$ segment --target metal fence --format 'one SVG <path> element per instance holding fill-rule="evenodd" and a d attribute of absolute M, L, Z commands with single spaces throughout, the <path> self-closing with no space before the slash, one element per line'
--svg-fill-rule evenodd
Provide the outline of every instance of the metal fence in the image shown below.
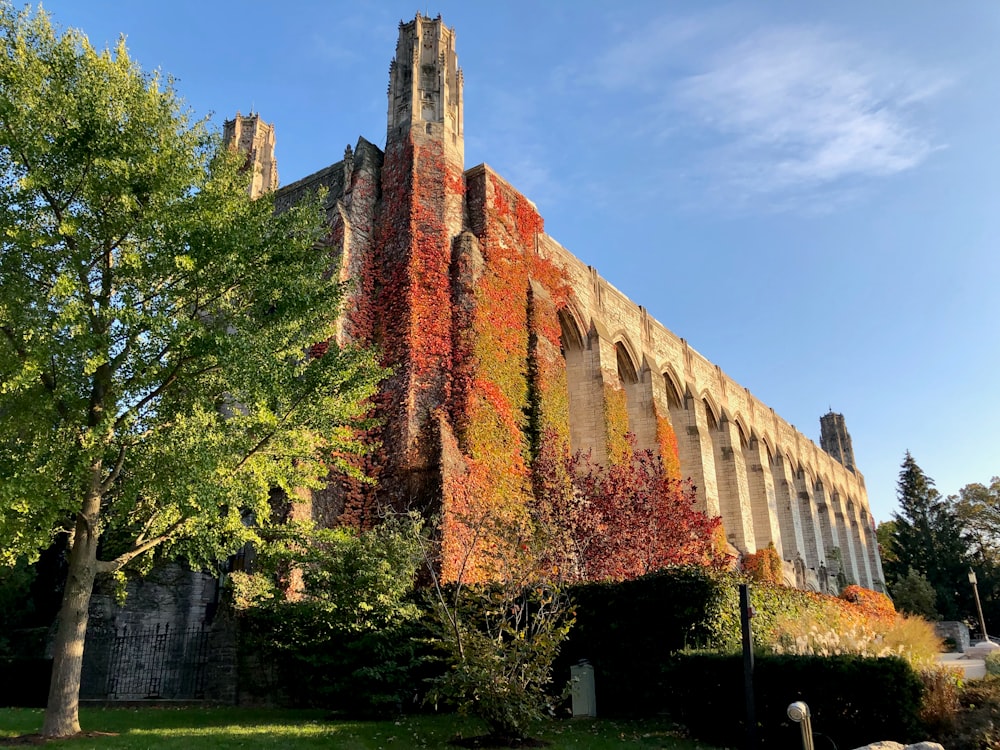
<path fill-rule="evenodd" d="M 188 629 L 171 629 L 168 623 L 148 630 L 130 631 L 126 628 L 115 635 L 110 647 L 106 696 L 110 700 L 171 699 L 204 699 L 206 670 L 208 661 L 208 631 L 203 627 Z"/>

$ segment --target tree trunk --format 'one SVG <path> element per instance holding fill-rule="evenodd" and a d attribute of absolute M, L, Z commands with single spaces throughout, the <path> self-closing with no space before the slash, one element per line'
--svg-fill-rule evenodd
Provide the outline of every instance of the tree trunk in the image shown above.
<path fill-rule="evenodd" d="M 98 521 L 100 510 L 100 496 L 95 485 L 88 494 L 76 524 L 63 599 L 58 616 L 58 625 L 53 648 L 53 663 L 49 695 L 41 734 L 46 737 L 66 737 L 80 733 L 79 714 L 79 697 L 85 637 L 87 628 L 90 602 L 97 570 Z M 99 463 L 94 476 L 99 477 Z"/>

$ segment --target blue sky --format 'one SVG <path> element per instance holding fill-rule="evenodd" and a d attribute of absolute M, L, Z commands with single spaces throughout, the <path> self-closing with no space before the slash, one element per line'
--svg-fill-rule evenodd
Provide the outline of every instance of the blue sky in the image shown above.
<path fill-rule="evenodd" d="M 906 449 L 946 494 L 1000 473 L 998 450 L 1000 342 L 1000 252 L 1000 150 L 996 143 L 1000 114 L 1000 3 L 911 0 L 907 3 L 697 2 L 438 2 L 326 2 L 51 0 L 44 5 L 60 25 L 81 27 L 99 47 L 125 33 L 132 55 L 144 67 L 169 73 L 195 113 L 221 120 L 252 108 L 276 125 L 278 165 L 283 185 L 338 160 L 359 135 L 384 145 L 387 81 L 399 20 L 440 13 L 457 31 L 457 51 L 465 76 L 466 167 L 486 161 L 539 205 L 550 234 L 813 440 L 828 407 L 845 415 L 876 519 L 886 521 L 896 507 L 895 482 Z"/>

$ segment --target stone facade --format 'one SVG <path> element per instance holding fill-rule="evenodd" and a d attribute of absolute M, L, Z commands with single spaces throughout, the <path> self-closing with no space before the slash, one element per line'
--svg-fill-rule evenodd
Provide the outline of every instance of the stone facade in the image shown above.
<path fill-rule="evenodd" d="M 371 436 L 382 447 L 364 469 L 378 480 L 377 491 L 332 477 L 327 489 L 289 507 L 289 517 L 310 514 L 320 525 L 373 523 L 384 506 L 416 508 L 442 518 L 443 574 L 454 577 L 449 551 L 462 544 L 461 515 L 482 510 L 510 514 L 531 500 L 531 460 L 547 439 L 611 463 L 628 454 L 628 432 L 637 446 L 660 454 L 668 473 L 693 480 L 700 509 L 721 520 L 732 551 L 747 555 L 772 543 L 784 562 L 787 584 L 827 592 L 846 581 L 881 589 L 883 575 L 863 478 L 857 469 L 843 416 L 832 412 L 822 417 L 822 449 L 546 234 L 536 206 L 485 164 L 464 170 L 463 79 L 455 51 L 455 33 L 440 21 L 419 15 L 401 26 L 389 80 L 386 150 L 362 138 L 339 161 L 277 191 L 278 210 L 322 188 L 329 227 L 328 244 L 339 278 L 352 281 L 337 333 L 339 344 L 357 341 L 377 344 L 392 372 L 375 404 L 382 428 Z M 236 691 L 234 630 L 212 617 L 218 593 L 217 580 L 170 565 L 147 581 L 131 583 L 127 608 L 115 606 L 111 592 L 94 597 L 83 694 L 88 697 L 126 697 L 111 671 L 148 673 L 144 658 L 115 655 L 127 634 L 178 633 L 168 649 L 176 663 L 189 663 L 190 642 L 208 646 L 207 656 L 197 661 L 197 696 L 233 701 Z M 238 115 L 223 128 L 227 142 L 247 155 L 253 196 L 277 189 L 274 128 L 256 114 Z M 179 636 L 202 628 L 208 634 L 192 642 Z"/>
<path fill-rule="evenodd" d="M 327 188 L 332 243 L 340 255 L 340 277 L 358 279 L 348 303 L 339 339 L 376 342 L 394 371 L 382 405 L 384 453 L 375 469 L 384 488 L 381 502 L 428 507 L 447 502 L 448 471 L 469 471 L 478 459 L 465 423 L 476 399 L 462 384 L 470 378 L 481 388 L 503 385 L 493 371 L 507 364 L 486 362 L 481 321 L 503 325 L 497 304 L 483 301 L 483 290 L 504 263 L 522 264 L 524 288 L 510 288 L 515 324 L 525 326 L 524 341 L 507 344 L 507 357 L 558 365 L 568 413 L 567 438 L 572 449 L 589 450 L 602 462 L 614 458 L 616 439 L 608 423 L 609 403 L 621 404 L 638 447 L 656 450 L 694 482 L 701 509 L 722 519 L 728 543 L 744 555 L 773 543 L 786 566 L 787 583 L 827 591 L 839 579 L 878 589 L 884 580 L 863 478 L 857 469 L 843 416 L 831 412 L 822 418 L 822 448 L 810 440 L 544 232 L 533 205 L 485 164 L 463 170 L 462 73 L 457 64 L 454 32 L 437 19 L 421 16 L 402 24 L 390 76 L 386 151 L 362 139 L 341 161 L 278 191 L 279 208 L 321 185 Z M 529 316 L 542 298 L 553 301 L 548 324 L 558 324 L 558 351 L 531 352 L 527 340 L 539 340 Z M 254 141 L 251 158 L 256 174 L 276 174 L 273 152 Z M 328 521 L 345 510 L 344 491 L 333 492 L 314 510 Z M 518 386 L 503 393 L 512 409 L 518 405 L 516 391 L 535 388 L 530 366 L 515 374 Z M 461 455 L 445 461 L 443 445 L 453 437 Z M 530 437 L 513 435 L 522 453 L 530 452 Z M 552 275 L 538 264 L 558 269 L 561 282 L 540 281 Z M 244 151 L 238 126 L 226 135 Z"/>

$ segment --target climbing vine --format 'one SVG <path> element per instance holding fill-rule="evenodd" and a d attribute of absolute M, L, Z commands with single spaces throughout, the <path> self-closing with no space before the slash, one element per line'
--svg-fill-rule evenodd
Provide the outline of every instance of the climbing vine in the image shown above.
<path fill-rule="evenodd" d="M 617 383 L 607 382 L 608 378 L 604 385 L 603 413 L 608 461 L 612 464 L 625 464 L 630 458 L 632 453 L 628 438 L 629 432 L 626 391 Z"/>
<path fill-rule="evenodd" d="M 669 477 L 676 479 L 681 479 L 681 472 L 676 433 L 668 416 L 659 406 L 654 404 L 654 408 L 656 420 L 656 438 L 665 474 Z"/>

